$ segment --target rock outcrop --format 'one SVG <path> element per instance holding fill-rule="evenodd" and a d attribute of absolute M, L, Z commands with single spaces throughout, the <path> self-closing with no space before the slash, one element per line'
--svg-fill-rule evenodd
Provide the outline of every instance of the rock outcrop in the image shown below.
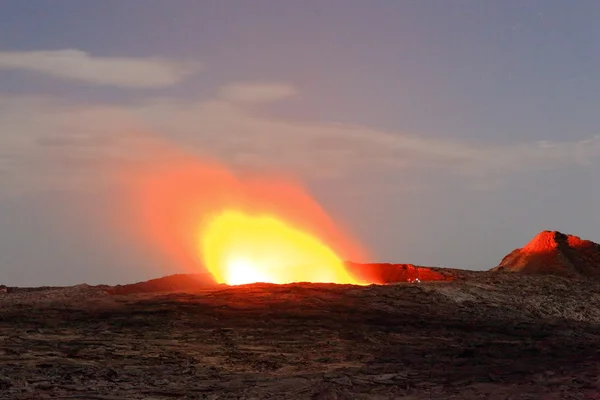
<path fill-rule="evenodd" d="M 449 272 L 443 269 L 436 269 L 406 264 L 372 263 L 367 264 L 359 263 L 346 263 L 347 268 L 352 275 L 375 283 L 384 284 L 404 282 L 438 281 L 453 280 L 454 276 Z M 99 284 L 98 288 L 111 295 L 124 295 L 140 293 L 175 292 L 194 292 L 217 286 L 217 284 L 209 273 L 202 274 L 178 274 L 131 284 L 111 286 Z"/>
<path fill-rule="evenodd" d="M 587 278 L 600 279 L 600 245 L 588 240 L 583 240 L 578 237 L 555 231 L 543 231 L 531 240 L 525 247 L 515 250 L 506 256 L 497 267 L 491 270 L 500 271 L 517 272 L 531 274 L 546 274 Z"/>
<path fill-rule="evenodd" d="M 359 278 L 378 283 L 383 284 L 406 282 L 437 281 L 453 280 L 453 275 L 446 270 L 440 269 L 434 269 L 429 267 L 417 266 L 410 264 L 371 263 L 352 263 L 350 262 L 346 264 L 348 269 L 351 274 Z"/>
<path fill-rule="evenodd" d="M 205 274 L 177 274 L 142 282 L 123 285 L 110 286 L 102 285 L 101 287 L 108 293 L 114 295 L 125 295 L 139 293 L 174 292 L 193 292 L 217 285 L 210 274 Z"/>

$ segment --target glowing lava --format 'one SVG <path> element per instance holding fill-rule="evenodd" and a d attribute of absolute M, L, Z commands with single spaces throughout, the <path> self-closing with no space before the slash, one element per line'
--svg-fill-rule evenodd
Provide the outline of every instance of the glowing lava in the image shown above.
<path fill-rule="evenodd" d="M 155 156 L 148 161 L 131 168 L 126 175 L 121 170 L 118 176 L 126 182 L 128 205 L 127 209 L 132 217 L 128 226 L 133 237 L 141 239 L 139 244 L 171 272 L 199 273 L 207 269 L 217 282 L 235 285 L 256 282 L 276 283 L 311 282 L 350 284 L 367 284 L 375 281 L 369 272 L 348 270 L 344 260 L 358 261 L 368 259 L 366 251 L 338 222 L 334 221 L 299 182 L 286 176 L 261 171 L 260 175 L 248 172 L 237 174 L 218 162 L 198 158 L 158 141 L 153 149 Z M 122 221 L 118 221 L 117 229 L 122 229 Z"/>
<path fill-rule="evenodd" d="M 326 282 L 344 284 L 361 284 L 346 271 L 343 261 L 326 245 L 315 236 L 298 229 L 271 215 L 248 215 L 238 211 L 225 211 L 211 220 L 202 235 L 201 244 L 205 265 L 218 282 L 233 285 L 261 282 L 282 284 L 296 282 Z"/>

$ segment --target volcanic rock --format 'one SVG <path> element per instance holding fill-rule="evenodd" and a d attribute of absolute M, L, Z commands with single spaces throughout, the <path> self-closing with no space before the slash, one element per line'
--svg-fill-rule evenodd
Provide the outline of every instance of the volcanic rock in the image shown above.
<path fill-rule="evenodd" d="M 16 288 L 0 297 L 0 400 L 82 399 L 300 399 L 389 399 L 466 400 L 597 399 L 600 392 L 599 347 L 600 305 L 598 280 L 570 280 L 550 275 L 524 275 L 452 270 L 453 281 L 364 286 L 304 283 L 282 285 L 254 284 L 231 287 L 215 286 L 190 293 L 146 293 L 112 296 L 102 289 L 86 285 L 58 288 Z"/>
<path fill-rule="evenodd" d="M 356 277 L 382 284 L 406 282 L 435 281 L 453 280 L 453 275 L 447 270 L 441 269 L 437 269 L 409 264 L 374 263 L 364 264 L 348 262 L 346 265 L 349 271 Z"/>
<path fill-rule="evenodd" d="M 547 274 L 574 277 L 600 279 L 600 245 L 588 240 L 583 240 L 578 237 L 555 231 L 543 231 L 536 236 L 524 247 L 513 251 L 505 257 L 498 266 L 491 270 L 500 271 L 517 272 L 529 274 Z"/>
<path fill-rule="evenodd" d="M 417 266 L 410 264 L 398 264 L 376 263 L 367 264 L 353 263 L 347 263 L 346 266 L 353 276 L 381 284 L 390 283 L 453 280 L 452 274 L 441 269 L 435 270 L 431 268 Z M 202 274 L 177 274 L 132 284 L 110 286 L 104 284 L 97 287 L 112 295 L 124 295 L 144 293 L 175 292 L 195 292 L 216 286 L 217 284 L 211 274 L 206 273 Z"/>
<path fill-rule="evenodd" d="M 183 292 L 181 291 L 193 292 L 204 289 L 208 287 L 213 287 L 217 284 L 209 273 L 203 274 L 177 274 L 142 282 L 124 285 L 108 286 L 101 286 L 108 293 L 114 295 L 124 295 L 140 293 L 175 292 Z"/>

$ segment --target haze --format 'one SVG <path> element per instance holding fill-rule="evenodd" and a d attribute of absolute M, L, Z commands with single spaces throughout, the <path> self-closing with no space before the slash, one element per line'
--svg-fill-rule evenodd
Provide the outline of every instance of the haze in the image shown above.
<path fill-rule="evenodd" d="M 141 245 L 127 227 L 119 194 L 127 183 L 124 172 L 149 158 L 147 142 L 158 139 L 199 157 L 210 156 L 241 172 L 278 171 L 302 180 L 322 207 L 366 247 L 375 261 L 487 270 L 543 229 L 552 229 L 600 242 L 600 188 L 595 177 L 600 171 L 600 54 L 596 49 L 600 38 L 600 4 L 596 1 L 384 1 L 263 1 L 243 2 L 147 0 L 143 2 L 58 0 L 48 4 L 27 0 L 3 1 L 0 28 L 0 284 L 32 286 L 131 282 L 179 271 L 154 249 Z"/>

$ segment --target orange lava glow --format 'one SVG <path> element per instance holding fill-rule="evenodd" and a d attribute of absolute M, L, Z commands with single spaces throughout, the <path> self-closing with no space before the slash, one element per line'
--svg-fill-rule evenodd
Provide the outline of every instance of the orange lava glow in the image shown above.
<path fill-rule="evenodd" d="M 283 177 L 238 175 L 217 163 L 207 163 L 171 150 L 162 162 L 155 162 L 135 174 L 132 206 L 138 218 L 134 225 L 149 242 L 154 250 L 160 250 L 165 264 L 173 272 L 199 273 L 208 270 L 217 282 L 234 285 L 257 282 L 277 283 L 306 282 L 320 282 L 366 284 L 365 277 L 361 276 L 360 281 L 347 271 L 344 260 L 363 260 L 367 258 L 362 247 L 334 222 L 298 182 Z"/>
<path fill-rule="evenodd" d="M 326 245 L 316 238 L 289 225 L 275 217 L 266 215 L 252 216 L 236 211 L 225 211 L 208 224 L 207 228 L 202 234 L 202 247 L 205 265 L 218 282 L 233 285 L 257 282 L 266 282 L 282 284 L 296 282 L 326 282 L 359 284 L 345 269 L 343 261 Z"/>

